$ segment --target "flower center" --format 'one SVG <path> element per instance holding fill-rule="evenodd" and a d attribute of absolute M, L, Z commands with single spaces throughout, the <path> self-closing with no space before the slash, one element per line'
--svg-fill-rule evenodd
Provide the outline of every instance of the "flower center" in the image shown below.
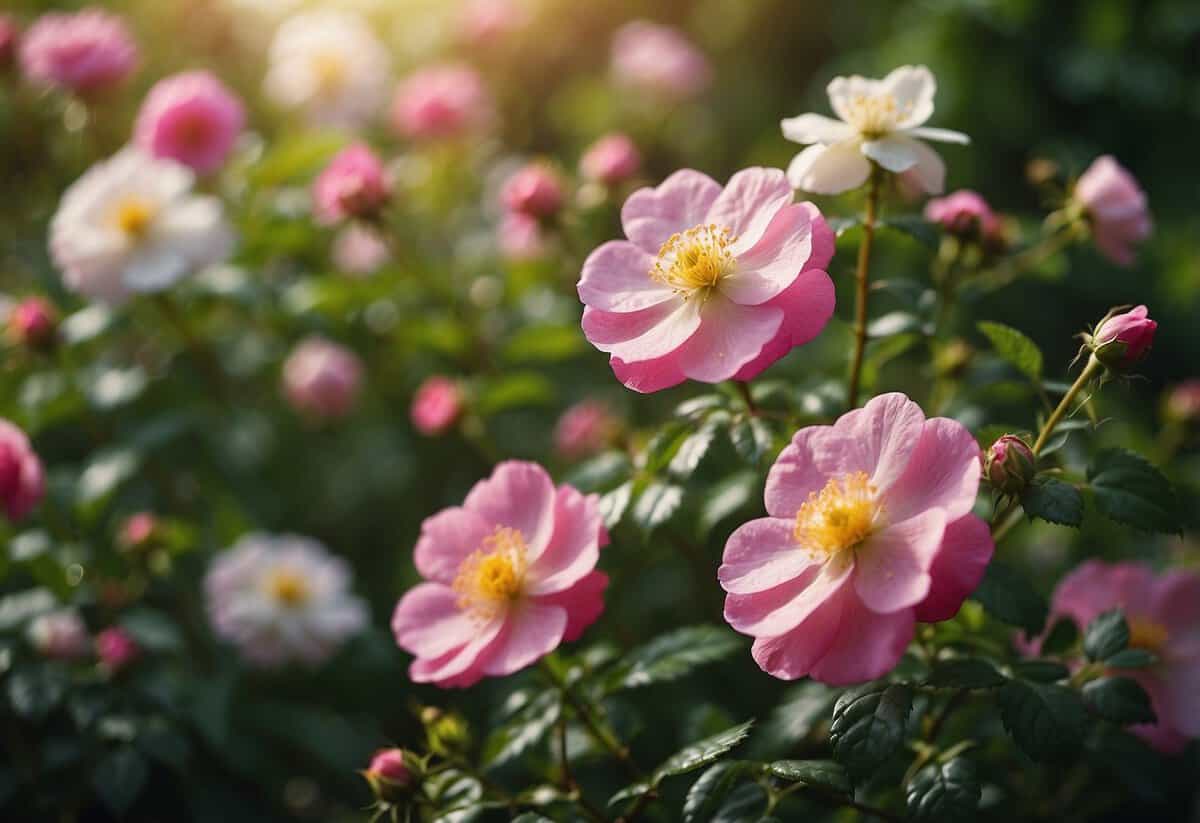
<path fill-rule="evenodd" d="M 453 589 L 458 595 L 458 606 L 484 622 L 496 616 L 521 596 L 527 567 L 526 548 L 521 532 L 507 527 L 498 527 L 482 543 L 478 549 L 462 561 L 453 584 Z"/>
<path fill-rule="evenodd" d="M 847 121 L 865 137 L 879 137 L 893 130 L 898 122 L 912 110 L 911 102 L 899 107 L 893 94 L 857 94 L 850 99 L 845 106 Z"/>
<path fill-rule="evenodd" d="M 312 66 L 316 81 L 318 92 L 323 95 L 332 94 L 340 90 L 344 83 L 347 71 L 346 63 L 342 56 L 334 53 L 318 53 L 312 57 Z"/>
<path fill-rule="evenodd" d="M 120 232 L 133 239 L 140 239 L 144 237 L 155 217 L 155 210 L 152 204 L 142 198 L 131 196 L 121 201 L 113 212 L 112 220 Z"/>
<path fill-rule="evenodd" d="M 278 569 L 272 573 L 268 579 L 266 588 L 271 596 L 282 605 L 293 608 L 303 605 L 310 598 L 311 590 L 305 578 L 293 571 L 286 569 Z"/>
<path fill-rule="evenodd" d="M 1129 628 L 1129 646 L 1153 652 L 1157 652 L 1165 643 L 1168 637 L 1168 631 L 1163 625 L 1145 618 L 1134 617 L 1127 620 Z"/>
<path fill-rule="evenodd" d="M 876 530 L 884 508 L 875 499 L 876 490 L 865 472 L 860 471 L 830 479 L 819 492 L 812 492 L 797 513 L 793 535 L 796 542 L 805 550 L 830 558 L 845 550 L 856 546 Z"/>
<path fill-rule="evenodd" d="M 729 248 L 737 240 L 729 229 L 711 224 L 695 226 L 685 232 L 673 234 L 662 246 L 650 274 L 651 278 L 671 288 L 686 299 L 696 292 L 705 294 L 717 285 L 721 278 L 731 273 L 736 265 L 736 260 Z"/>

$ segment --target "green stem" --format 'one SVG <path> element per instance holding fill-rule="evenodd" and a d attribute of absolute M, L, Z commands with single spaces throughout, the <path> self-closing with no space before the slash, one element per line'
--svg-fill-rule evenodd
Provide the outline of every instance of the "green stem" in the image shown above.
<path fill-rule="evenodd" d="M 757 415 L 758 411 L 752 396 L 751 390 L 748 381 L 733 380 L 746 406 L 748 413 L 753 416 Z"/>
<path fill-rule="evenodd" d="M 639 780 L 644 779 L 644 774 L 632 759 L 628 749 L 616 737 L 614 733 L 597 718 L 592 707 L 576 694 L 547 661 L 543 659 L 541 667 L 543 671 L 574 710 L 576 714 L 594 740 L 607 750 L 618 760 L 634 779 Z"/>
<path fill-rule="evenodd" d="M 1074 383 L 1063 397 L 1043 427 L 1032 449 L 1034 456 L 1037 457 L 1048 441 L 1053 431 L 1070 410 L 1079 394 L 1092 379 L 1104 367 L 1095 356 L 1090 356 L 1088 363 Z"/>
<path fill-rule="evenodd" d="M 581 790 L 572 773 L 569 762 L 567 746 L 567 725 L 564 717 L 557 723 L 561 776 L 561 781 L 564 789 L 574 800 L 588 817 L 597 823 L 607 823 L 607 818 L 584 797 Z"/>
<path fill-rule="evenodd" d="M 855 345 L 848 387 L 848 406 L 852 409 L 858 406 L 859 388 L 867 335 L 868 302 L 869 296 L 869 268 L 876 223 L 882 176 L 881 170 L 874 165 L 868 183 L 865 215 L 863 223 L 863 238 L 859 249 L 856 272 L 856 308 L 854 329 L 855 337 Z"/>

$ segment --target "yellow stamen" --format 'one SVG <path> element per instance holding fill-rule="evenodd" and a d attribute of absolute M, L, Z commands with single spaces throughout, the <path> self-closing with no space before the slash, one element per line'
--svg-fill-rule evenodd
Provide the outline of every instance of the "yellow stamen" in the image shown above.
<path fill-rule="evenodd" d="M 312 64 L 317 83 L 318 91 L 322 94 L 328 94 L 335 93 L 341 89 L 345 81 L 347 70 L 345 59 L 341 55 L 329 53 L 319 53 L 314 56 Z"/>
<path fill-rule="evenodd" d="M 737 240 L 728 229 L 709 224 L 694 227 L 684 232 L 674 234 L 662 245 L 655 263 L 649 274 L 651 278 L 673 289 L 686 299 L 697 292 L 704 295 L 735 268 L 736 261 L 729 247 Z"/>
<path fill-rule="evenodd" d="M 521 532 L 507 527 L 497 527 L 495 531 L 484 540 L 478 549 L 462 561 L 453 584 L 453 589 L 458 595 L 458 606 L 480 620 L 487 620 L 500 613 L 521 596 L 527 567 L 526 549 Z"/>
<path fill-rule="evenodd" d="M 1127 618 L 1130 635 L 1128 646 L 1153 652 L 1157 652 L 1166 642 L 1168 635 L 1167 629 L 1161 624 L 1145 618 Z"/>
<path fill-rule="evenodd" d="M 149 202 L 137 197 L 130 197 L 123 200 L 117 207 L 113 215 L 113 221 L 117 227 L 123 234 L 136 239 L 144 237 L 155 217 L 155 210 Z"/>
<path fill-rule="evenodd" d="M 267 590 L 274 599 L 288 607 L 296 607 L 305 603 L 311 595 L 311 590 L 306 580 L 300 575 L 293 571 L 286 569 L 278 569 L 271 574 L 267 581 Z"/>
<path fill-rule="evenodd" d="M 879 137 L 895 129 L 897 124 L 911 113 L 913 106 L 911 101 L 899 107 L 893 94 L 856 94 L 845 105 L 846 120 L 862 134 L 869 137 Z"/>
<path fill-rule="evenodd" d="M 882 507 L 875 499 L 876 490 L 864 471 L 831 478 L 819 492 L 812 492 L 797 513 L 794 534 L 795 542 L 804 550 L 830 558 L 843 551 L 857 546 L 878 527 L 883 512 Z"/>

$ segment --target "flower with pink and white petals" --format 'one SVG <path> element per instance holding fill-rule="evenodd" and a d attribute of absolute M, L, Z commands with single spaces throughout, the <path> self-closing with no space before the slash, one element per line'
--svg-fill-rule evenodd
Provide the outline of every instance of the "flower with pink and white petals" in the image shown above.
<path fill-rule="evenodd" d="M 1121 609 L 1131 632 L 1129 646 L 1154 653 L 1155 663 L 1146 668 L 1114 672 L 1136 680 L 1148 693 L 1158 722 L 1133 726 L 1132 730 L 1157 749 L 1171 754 L 1180 751 L 1191 738 L 1200 737 L 1200 575 L 1193 571 L 1175 570 L 1156 575 L 1149 567 L 1135 563 L 1108 564 L 1099 560 L 1089 560 L 1067 575 L 1056 588 L 1052 599 L 1049 626 L 1062 616 L 1073 621 L 1081 631 L 1097 616 L 1113 609 Z M 1030 653 L 1038 653 L 1040 640 L 1028 644 Z"/>
<path fill-rule="evenodd" d="M 881 80 L 857 76 L 834 78 L 826 88 L 837 119 L 809 112 L 780 122 L 786 139 L 809 146 L 794 158 L 787 171 L 793 187 L 820 194 L 836 194 L 863 186 L 870 174 L 872 161 L 891 173 L 905 173 L 927 193 L 939 194 L 944 188 L 945 166 L 939 155 L 924 140 L 965 144 L 970 140 L 963 133 L 923 125 L 933 115 L 936 80 L 926 66 L 902 66 Z"/>
<path fill-rule="evenodd" d="M 10 521 L 15 522 L 24 519 L 43 497 L 45 489 L 44 472 L 40 461 L 24 432 L 7 420 L 0 419 L 0 506 Z"/>
<path fill-rule="evenodd" d="M 1084 211 L 1090 223 L 1097 248 L 1106 256 L 1117 263 L 1128 266 L 1134 262 L 1134 247 L 1149 236 L 1153 227 L 1145 194 L 1135 178 L 1111 156 L 1105 155 L 1096 159 L 1080 177 L 1075 186 L 1072 197 Z"/>
<path fill-rule="evenodd" d="M 13 307 L 7 319 L 10 336 L 20 344 L 36 350 L 45 350 L 53 347 L 57 340 L 59 317 L 57 310 L 48 300 L 39 296 L 32 296 L 22 300 Z"/>
<path fill-rule="evenodd" d="M 314 665 L 326 661 L 346 640 L 362 631 L 369 622 L 366 604 L 352 594 L 350 566 L 313 539 L 292 535 L 248 534 L 216 558 L 204 579 L 208 613 L 216 634 L 237 646 L 247 660 L 259 666 L 270 667 L 293 661 Z"/>
<path fill-rule="evenodd" d="M 332 224 L 351 217 L 370 217 L 378 213 L 389 199 L 390 185 L 381 160 L 365 143 L 357 142 L 340 151 L 319 175 L 313 186 L 314 211 L 318 220 L 326 224 Z"/>
<path fill-rule="evenodd" d="M 798 431 L 770 469 L 764 494 L 768 516 L 742 525 L 728 539 L 718 577 L 726 593 L 725 618 L 735 630 L 755 637 L 751 654 L 765 672 L 788 681 L 805 676 L 838 685 L 870 680 L 887 673 L 900 661 L 918 622 L 949 620 L 979 583 L 994 550 L 988 524 L 971 513 L 980 480 L 980 450 L 971 433 L 958 422 L 944 418 L 926 419 L 919 406 L 900 393 L 881 395 L 838 419 L 832 426 L 811 426 Z"/>
<path fill-rule="evenodd" d="M 164 78 L 152 87 L 140 109 L 134 129 L 133 143 L 155 157 L 171 159 L 189 167 L 198 174 L 208 174 L 220 168 L 228 156 L 245 124 L 245 110 L 239 98 L 208 71 L 191 71 Z"/>
<path fill-rule="evenodd" d="M 628 135 L 621 133 L 612 133 L 597 140 L 585 151 L 580 160 L 580 173 L 584 178 L 610 186 L 621 183 L 637 174 L 641 166 L 641 154 L 633 140 Z"/>
<path fill-rule="evenodd" d="M 671 26 L 638 20 L 625 24 L 614 34 L 611 51 L 611 70 L 617 83 L 632 89 L 671 100 L 680 100 L 694 97 L 708 88 L 712 79 L 712 69 L 706 56 L 679 30 Z"/>
<path fill-rule="evenodd" d="M 74 13 L 48 13 L 38 18 L 26 31 L 20 40 L 19 57 L 23 75 L 33 83 L 86 96 L 107 90 L 120 84 L 130 76 L 137 66 L 139 58 L 138 48 L 122 18 L 98 8 L 88 8 Z"/>
<path fill-rule="evenodd" d="M 577 291 L 584 305 L 583 332 L 595 347 L 609 354 L 614 373 L 628 388 L 641 392 L 659 391 L 688 379 L 714 383 L 729 379 L 749 380 L 793 349 L 817 336 L 834 313 L 834 286 L 825 271 L 834 251 L 834 234 L 812 203 L 793 204 L 792 190 L 780 169 L 752 168 L 737 172 L 724 187 L 700 172 L 681 169 L 655 188 L 640 188 L 625 201 L 621 217 L 627 240 L 609 241 L 592 252 L 584 263 Z"/>
<path fill-rule="evenodd" d="M 32 620 L 27 629 L 27 637 L 31 646 L 42 656 L 53 659 L 68 660 L 76 659 L 86 656 L 91 648 L 91 641 L 86 627 L 78 612 L 73 609 L 66 608 L 40 615 Z"/>
<path fill-rule="evenodd" d="M 463 409 L 463 391 L 455 380 L 444 376 L 436 375 L 425 380 L 415 392 L 410 411 L 410 417 L 415 429 L 427 436 L 437 436 L 448 430 L 459 418 Z"/>
<path fill-rule="evenodd" d="M 318 420 L 334 419 L 346 416 L 356 405 L 363 378 L 363 365 L 357 354 L 344 346 L 314 335 L 302 341 L 291 351 L 283 366 L 282 377 L 284 393 L 294 409 Z"/>
<path fill-rule="evenodd" d="M 489 478 L 476 484 L 461 507 L 448 508 L 424 521 L 413 559 L 424 581 L 404 595 L 396 607 L 391 624 L 398 645 L 416 657 L 410 668 L 411 679 L 447 687 L 467 687 L 485 676 L 505 676 L 528 666 L 564 643 L 574 640 L 602 613 L 607 576 L 595 569 L 601 547 L 608 543 L 596 495 L 584 495 L 569 485 L 555 486 L 544 468 L 534 463 L 511 461 L 499 464 Z"/>
<path fill-rule="evenodd" d="M 391 114 L 392 125 L 400 135 L 413 140 L 443 140 L 461 137 L 484 129 L 493 120 L 494 112 L 492 100 L 478 72 L 467 64 L 449 63 L 424 68 L 410 75 L 401 82 L 394 96 Z"/>

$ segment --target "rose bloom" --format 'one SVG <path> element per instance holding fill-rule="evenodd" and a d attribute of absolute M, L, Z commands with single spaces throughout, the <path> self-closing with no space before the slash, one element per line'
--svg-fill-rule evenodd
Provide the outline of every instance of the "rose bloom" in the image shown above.
<path fill-rule="evenodd" d="M 511 461 L 498 464 L 491 477 L 476 484 L 461 507 L 448 508 L 425 520 L 413 555 L 418 572 L 425 580 L 402 597 L 391 621 L 397 645 L 416 656 L 409 673 L 415 682 L 430 682 L 443 687 L 472 685 L 484 676 L 504 676 L 528 666 L 563 643 L 576 639 L 603 611 L 602 594 L 609 579 L 595 568 L 601 547 L 608 542 L 595 494 L 585 496 L 569 485 L 554 486 L 546 470 L 534 463 Z"/>
<path fill-rule="evenodd" d="M 1063 617 L 1074 621 L 1081 632 L 1100 613 L 1121 608 L 1130 630 L 1129 646 L 1153 652 L 1157 661 L 1150 667 L 1112 672 L 1136 680 L 1148 693 L 1158 722 L 1132 726 L 1132 730 L 1161 752 L 1175 753 L 1183 749 L 1189 739 L 1200 736 L 1200 575 L 1193 571 L 1175 570 L 1156 575 L 1147 567 L 1136 563 L 1109 564 L 1090 559 L 1066 576 L 1055 589 L 1048 626 Z M 1041 640 L 1033 642 L 1029 651 L 1038 652 Z"/>
<path fill-rule="evenodd" d="M 558 420 L 554 430 L 553 439 L 555 450 L 563 459 L 574 460 L 598 452 L 608 445 L 619 425 L 609 409 L 604 403 L 593 400 L 584 400 L 569 407 Z"/>
<path fill-rule="evenodd" d="M 363 378 L 363 365 L 357 354 L 345 347 L 320 337 L 313 336 L 305 339 L 295 346 L 283 364 L 282 379 L 285 396 L 295 410 L 319 420 L 335 419 L 346 416 L 356 405 Z"/>
<path fill-rule="evenodd" d="M 394 128 L 401 136 L 416 140 L 442 140 L 460 137 L 483 129 L 492 120 L 494 112 L 491 98 L 478 73 L 470 66 L 458 63 L 447 63 L 423 68 L 405 78 L 398 87 L 392 103 L 391 118 Z"/>
<path fill-rule="evenodd" d="M 945 232 L 970 239 L 982 240 L 1002 233 L 1002 226 L 998 217 L 981 195 L 974 191 L 965 189 L 956 191 L 944 197 L 931 199 L 926 205 L 924 215 L 928 221 L 939 224 Z"/>
<path fill-rule="evenodd" d="M 44 475 L 42 465 L 24 432 L 7 420 L 0 418 L 0 505 L 11 522 L 23 520 L 43 497 L 45 489 Z"/>
<path fill-rule="evenodd" d="M 641 166 L 641 155 L 635 143 L 628 135 L 621 133 L 612 133 L 597 140 L 585 151 L 580 160 L 580 173 L 584 178 L 610 186 L 621 183 L 637 174 Z"/>
<path fill-rule="evenodd" d="M 191 71 L 164 78 L 152 87 L 140 109 L 134 129 L 133 143 L 155 157 L 171 159 L 189 167 L 198 174 L 208 174 L 221 167 L 232 149 L 245 124 L 245 111 L 240 99 L 208 71 Z"/>
<path fill-rule="evenodd" d="M 250 534 L 240 538 L 233 547 L 217 556 L 204 579 L 208 613 L 217 636 L 236 645 L 248 662 L 269 668 L 293 661 L 314 665 L 325 662 L 346 640 L 362 631 L 369 621 L 365 604 L 351 593 L 351 571 L 343 559 L 333 556 L 316 540 L 293 535 Z"/>
<path fill-rule="evenodd" d="M 269 49 L 269 66 L 264 82 L 265 94 L 280 106 L 302 111 L 311 124 L 353 129 L 363 126 L 374 120 L 385 103 L 390 74 L 390 57 L 366 21 L 356 14 L 332 10 L 318 10 L 289 17 L 278 29 Z"/>
<path fill-rule="evenodd" d="M 547 218 L 552 216 L 562 207 L 565 197 L 562 182 L 557 172 L 545 163 L 533 162 L 524 166 L 507 179 L 502 188 L 501 199 L 504 206 L 508 211 L 522 214 L 536 218 Z"/>
<path fill-rule="evenodd" d="M 753 168 L 737 172 L 724 188 L 704 174 L 687 169 L 675 173 L 656 188 L 641 188 L 627 199 L 620 215 L 627 240 L 609 241 L 591 253 L 584 264 L 577 291 L 585 307 L 581 325 L 590 342 L 608 354 L 616 377 L 630 389 L 647 393 L 673 386 L 688 378 L 710 383 L 751 379 L 795 347 L 812 340 L 824 328 L 834 309 L 834 287 L 825 270 L 834 250 L 834 235 L 812 203 L 792 204 L 792 192 L 781 170 Z"/>
<path fill-rule="evenodd" d="M 314 209 L 318 220 L 326 224 L 332 224 L 351 217 L 368 217 L 377 213 L 385 204 L 389 196 L 389 185 L 382 162 L 366 143 L 356 142 L 338 153 L 316 179 L 313 188 Z"/>
<path fill-rule="evenodd" d="M 189 168 L 170 160 L 157 159 L 137 149 L 127 148 L 108 160 L 96 164 L 66 190 L 50 225 L 50 253 L 69 289 L 89 298 L 118 304 L 135 292 L 155 292 L 165 290 L 192 271 L 225 260 L 233 248 L 234 236 L 217 197 L 193 194 L 194 175 Z"/>
<path fill-rule="evenodd" d="M 530 21 L 530 16 L 523 4 L 517 0 L 468 0 L 461 10 L 458 19 L 459 32 L 464 42 L 475 46 L 484 47 L 496 44 L 515 32 L 525 27 Z"/>
<path fill-rule="evenodd" d="M 376 230 L 359 224 L 351 224 L 340 230 L 334 239 L 331 251 L 331 258 L 339 270 L 345 273 L 358 276 L 365 276 L 373 274 L 385 265 L 391 257 L 388 245 Z"/>
<path fill-rule="evenodd" d="M 138 49 L 122 18 L 98 8 L 89 8 L 73 13 L 47 13 L 36 20 L 26 31 L 20 41 L 20 64 L 25 77 L 33 83 L 87 96 L 95 94 L 119 85 L 132 74 L 138 63 Z"/>
<path fill-rule="evenodd" d="M 456 381 L 443 376 L 433 376 L 424 381 L 415 393 L 409 415 L 415 428 L 425 436 L 436 436 L 446 431 L 457 421 L 462 411 L 463 402 L 462 391 Z"/>
<path fill-rule="evenodd" d="M 64 609 L 40 615 L 32 620 L 27 629 L 27 637 L 30 644 L 38 653 L 47 658 L 69 660 L 86 656 L 90 650 L 91 644 L 87 629 L 78 613 L 72 609 Z"/>
<path fill-rule="evenodd" d="M 712 70 L 706 56 L 677 28 L 642 20 L 626 23 L 614 34 L 611 51 L 611 70 L 617 83 L 635 90 L 672 100 L 681 100 L 693 97 L 707 89 L 712 79 Z"/>
<path fill-rule="evenodd" d="M 834 78 L 826 89 L 837 120 L 812 112 L 781 121 L 784 137 L 800 144 L 811 144 L 794 158 L 788 169 L 788 177 L 794 187 L 819 194 L 836 194 L 863 186 L 871 172 L 871 160 L 891 173 L 906 174 L 928 194 L 939 194 L 944 188 L 945 166 L 939 155 L 923 140 L 968 144 L 969 138 L 962 133 L 922 125 L 933 115 L 936 80 L 925 66 L 902 66 L 881 80 L 855 76 Z"/>
<path fill-rule="evenodd" d="M 971 513 L 980 480 L 980 450 L 970 432 L 958 422 L 943 418 L 926 419 L 919 406 L 900 393 L 876 396 L 866 406 L 843 415 L 833 426 L 810 426 L 799 431 L 770 469 L 764 494 L 768 516 L 742 525 L 728 539 L 718 577 L 727 594 L 724 617 L 735 630 L 755 637 L 751 654 L 764 672 L 788 680 L 805 676 L 838 686 L 880 677 L 897 665 L 914 633 L 915 623 L 950 619 L 978 584 L 994 551 L 988 524 Z"/>
<path fill-rule="evenodd" d="M 1091 225 L 1096 246 L 1107 257 L 1121 265 L 1131 265 L 1134 261 L 1134 246 L 1147 238 L 1152 230 L 1152 222 L 1148 209 L 1146 196 L 1135 178 L 1111 156 L 1105 155 L 1096 159 L 1080 177 L 1075 186 L 1072 197 L 1085 212 Z"/>
<path fill-rule="evenodd" d="M 141 655 L 141 649 L 131 634 L 123 628 L 116 626 L 101 631 L 95 638 L 95 647 L 96 655 L 102 667 L 115 674 L 125 669 Z"/>
<path fill-rule="evenodd" d="M 517 212 L 507 212 L 497 227 L 497 243 L 502 254 L 508 260 L 518 262 L 537 260 L 546 254 L 546 240 L 541 225 L 536 218 Z"/>
<path fill-rule="evenodd" d="M 23 299 L 12 308 L 8 321 L 10 335 L 16 342 L 34 349 L 48 349 L 57 341 L 58 323 L 58 314 L 52 303 L 44 298 L 36 296 Z"/>
<path fill-rule="evenodd" d="M 1098 359 L 1111 368 L 1121 370 L 1130 368 L 1143 358 L 1151 346 L 1157 329 L 1157 323 L 1148 317 L 1148 308 L 1144 305 L 1140 305 L 1128 311 L 1114 315 L 1101 322 L 1093 333 L 1091 345 Z"/>

